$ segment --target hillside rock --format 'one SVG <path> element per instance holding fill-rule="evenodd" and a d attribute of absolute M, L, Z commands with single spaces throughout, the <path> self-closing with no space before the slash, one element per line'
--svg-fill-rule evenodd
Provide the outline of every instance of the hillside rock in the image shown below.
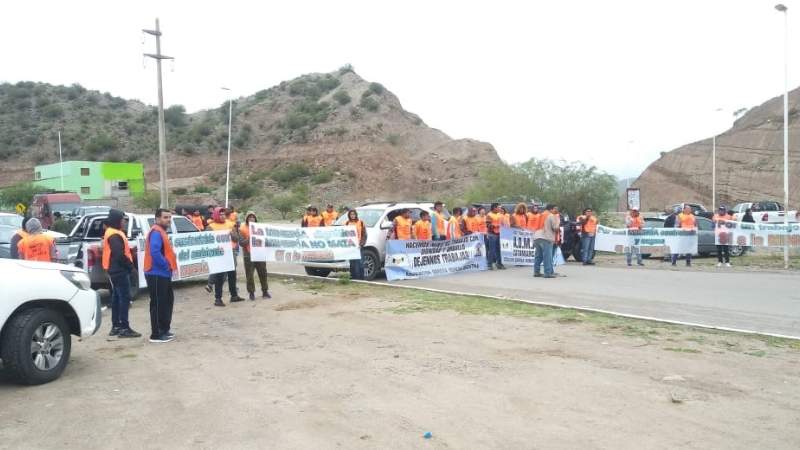
<path fill-rule="evenodd" d="M 779 96 L 753 108 L 735 122 L 732 128 L 717 136 L 717 205 L 732 205 L 746 201 L 769 200 L 783 201 L 783 97 Z M 682 202 L 700 202 L 710 209 L 712 204 L 712 139 L 710 137 L 662 154 L 660 158 L 648 166 L 632 185 L 641 189 L 642 208 L 646 210 L 662 210 L 666 205 Z M 789 94 L 790 119 L 789 124 L 789 161 L 790 207 L 795 208 L 800 202 L 800 153 L 800 122 L 798 118 L 798 105 L 800 101 L 800 89 L 796 89 Z"/>
<path fill-rule="evenodd" d="M 353 202 L 378 199 L 389 200 L 430 198 L 462 192 L 475 181 L 481 166 L 501 162 L 491 144 L 468 139 L 454 140 L 441 131 L 427 126 L 419 116 L 404 110 L 398 98 L 380 84 L 367 82 L 348 67 L 326 74 L 308 74 L 234 101 L 232 165 L 232 182 L 256 183 L 261 194 L 285 189 L 268 179 L 270 171 L 291 164 L 301 164 L 312 173 L 329 172 L 335 175 L 331 181 L 319 180 L 314 185 L 312 176 L 299 181 L 311 186 L 311 197 L 324 201 Z M 146 181 L 151 185 L 158 183 L 156 115 L 154 107 L 85 89 L 77 84 L 69 87 L 26 82 L 0 85 L 0 165 L 7 176 L 0 179 L 0 187 L 31 179 L 34 165 L 57 161 L 56 130 L 63 129 L 64 155 L 70 159 L 144 161 Z M 197 187 L 210 187 L 219 198 L 224 182 L 228 103 L 216 108 L 186 115 L 180 106 L 170 107 L 167 112 L 168 163 L 171 188 L 179 187 L 190 192 Z"/>

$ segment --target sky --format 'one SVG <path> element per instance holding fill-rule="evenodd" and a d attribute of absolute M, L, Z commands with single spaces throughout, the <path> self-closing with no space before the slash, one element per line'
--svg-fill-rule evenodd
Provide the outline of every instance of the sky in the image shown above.
<path fill-rule="evenodd" d="M 406 110 L 419 114 L 427 124 L 455 138 L 472 138 L 492 143 L 505 162 L 521 162 L 533 157 L 582 161 L 620 177 L 635 177 L 661 153 L 730 128 L 735 110 L 757 105 L 784 92 L 784 18 L 768 0 L 567 1 L 420 1 L 386 2 L 346 0 L 240 1 L 72 1 L 14 2 L 6 3 L 0 25 L 4 60 L 0 70 L 0 82 L 28 80 L 60 84 L 79 83 L 88 88 L 152 104 L 157 103 L 155 65 L 141 56 L 156 49 L 154 39 L 140 32 L 161 18 L 162 52 L 177 59 L 164 65 L 164 105 L 183 104 L 189 112 L 221 105 L 229 95 L 219 87 L 230 86 L 235 96 L 245 96 L 305 73 L 333 71 L 349 62 L 364 79 L 380 82 L 397 95 Z M 800 0 L 788 0 L 789 88 L 800 86 Z"/>

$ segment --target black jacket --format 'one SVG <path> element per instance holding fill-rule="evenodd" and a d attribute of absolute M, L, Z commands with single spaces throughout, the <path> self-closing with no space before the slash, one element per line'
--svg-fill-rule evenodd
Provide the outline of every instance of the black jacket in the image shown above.
<path fill-rule="evenodd" d="M 126 276 L 130 274 L 134 267 L 132 262 L 128 259 L 125 253 L 124 243 L 123 239 L 115 235 L 108 239 L 111 253 L 108 274 L 112 277 L 122 275 Z M 114 209 L 112 209 L 107 220 L 108 227 L 121 230 L 122 220 L 124 216 L 124 212 Z"/>
<path fill-rule="evenodd" d="M 676 224 L 676 219 L 677 215 L 674 213 L 668 216 L 665 220 L 664 224 L 664 228 L 674 228 Z"/>

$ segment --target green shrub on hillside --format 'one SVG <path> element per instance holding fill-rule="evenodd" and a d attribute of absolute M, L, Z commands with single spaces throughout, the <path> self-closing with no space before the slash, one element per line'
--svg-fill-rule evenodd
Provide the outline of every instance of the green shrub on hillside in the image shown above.
<path fill-rule="evenodd" d="M 360 106 L 366 109 L 371 112 L 376 112 L 379 108 L 379 104 L 373 97 L 367 96 L 369 97 L 362 97 L 360 102 Z"/>
<path fill-rule="evenodd" d="M 371 82 L 369 86 L 369 91 L 377 95 L 382 95 L 385 89 L 383 85 L 379 83 L 375 82 Z"/>
<path fill-rule="evenodd" d="M 392 146 L 396 146 L 399 144 L 400 140 L 400 136 L 397 134 L 389 134 L 387 137 L 387 142 L 389 142 Z"/>
<path fill-rule="evenodd" d="M 351 98 L 347 91 L 341 89 L 334 93 L 333 98 L 341 105 L 345 105 L 351 102 Z"/>
<path fill-rule="evenodd" d="M 185 107 L 181 105 L 173 105 L 164 110 L 164 120 L 166 124 L 175 127 L 182 127 L 186 125 L 186 120 Z"/>
<path fill-rule="evenodd" d="M 332 181 L 334 176 L 333 172 L 327 169 L 324 169 L 311 177 L 311 182 L 314 184 L 324 184 Z"/>
<path fill-rule="evenodd" d="M 258 187 L 254 184 L 246 182 L 236 182 L 231 186 L 230 191 L 230 195 L 234 198 L 246 200 L 254 196 L 258 193 Z"/>
<path fill-rule="evenodd" d="M 86 153 L 90 155 L 95 156 L 115 150 L 120 146 L 117 140 L 108 134 L 99 134 L 94 137 L 86 144 L 85 149 Z"/>
<path fill-rule="evenodd" d="M 354 73 L 354 67 L 350 64 L 349 63 L 344 65 L 338 69 L 338 72 L 340 76 L 345 74 L 348 73 Z"/>
<path fill-rule="evenodd" d="M 309 176 L 311 172 L 305 165 L 298 163 L 293 163 L 276 169 L 271 172 L 270 177 L 282 186 L 287 187 L 294 183 L 300 179 Z"/>

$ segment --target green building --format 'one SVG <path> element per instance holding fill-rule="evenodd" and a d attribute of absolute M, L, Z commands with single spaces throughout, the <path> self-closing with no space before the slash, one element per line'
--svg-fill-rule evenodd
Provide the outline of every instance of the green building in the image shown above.
<path fill-rule="evenodd" d="M 62 168 L 60 163 L 36 166 L 34 170 L 34 184 L 55 190 L 60 190 L 78 193 L 83 200 L 93 200 L 124 197 L 137 197 L 145 192 L 144 169 L 142 163 L 125 163 L 82 161 L 64 161 L 63 166 L 63 189 L 61 180 Z"/>

